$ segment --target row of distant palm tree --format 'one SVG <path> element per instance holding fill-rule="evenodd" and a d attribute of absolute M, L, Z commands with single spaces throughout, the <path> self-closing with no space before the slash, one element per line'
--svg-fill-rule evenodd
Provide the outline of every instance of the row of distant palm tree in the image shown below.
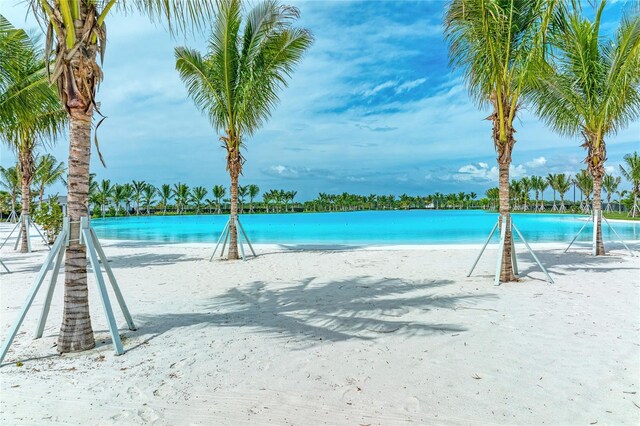
<path fill-rule="evenodd" d="M 222 185 L 214 185 L 210 191 L 202 186 L 190 187 L 185 183 L 164 184 L 157 187 L 143 181 L 135 181 L 123 184 L 112 184 L 110 180 L 95 181 L 92 175 L 89 190 L 89 199 L 90 205 L 94 206 L 93 212 L 95 216 L 109 216 L 130 215 L 133 211 L 136 215 L 160 212 L 164 215 L 169 211 L 178 214 L 194 213 L 199 214 L 205 212 L 219 214 L 230 209 L 231 198 L 227 198 L 227 188 Z M 272 189 L 262 194 L 261 210 L 267 212 L 283 212 L 293 211 L 292 203 L 298 191 L 289 191 Z M 256 184 L 244 185 L 238 185 L 239 212 L 255 213 L 256 200 L 260 193 L 260 188 Z M 210 192 L 212 198 L 206 198 Z"/>
<path fill-rule="evenodd" d="M 35 157 L 33 177 L 30 179 L 31 187 L 28 193 L 24 194 L 22 185 L 23 179 L 20 165 L 9 167 L 0 166 L 0 188 L 5 190 L 10 203 L 5 210 L 0 202 L 0 212 L 9 213 L 16 210 L 17 202 L 24 200 L 30 203 L 33 198 L 37 197 L 39 206 L 43 205 L 46 189 L 59 182 L 64 182 L 64 177 L 66 170 L 64 163 L 57 161 L 53 155 L 48 154 Z"/>

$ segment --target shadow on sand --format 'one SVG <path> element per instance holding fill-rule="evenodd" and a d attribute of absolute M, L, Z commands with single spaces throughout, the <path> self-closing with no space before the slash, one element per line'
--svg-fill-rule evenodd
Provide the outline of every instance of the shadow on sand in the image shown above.
<path fill-rule="evenodd" d="M 433 309 L 455 309 L 459 304 L 469 305 L 481 300 L 497 299 L 495 294 L 465 295 L 448 295 L 435 293 L 440 288 L 453 282 L 448 280 L 428 281 L 419 282 L 399 279 L 382 279 L 362 276 L 345 280 L 322 282 L 313 277 L 306 278 L 293 285 L 282 288 L 269 288 L 265 282 L 256 281 L 241 287 L 231 289 L 201 306 L 201 312 L 187 313 L 171 313 L 136 317 L 140 333 L 150 335 L 143 344 L 174 329 L 198 325 L 221 327 L 249 327 L 255 332 L 268 334 L 277 339 L 293 339 L 307 346 L 324 341 L 340 342 L 353 339 L 372 340 L 389 333 L 406 336 L 464 332 L 467 328 L 458 324 L 429 323 L 408 314 L 414 311 L 429 311 Z"/>

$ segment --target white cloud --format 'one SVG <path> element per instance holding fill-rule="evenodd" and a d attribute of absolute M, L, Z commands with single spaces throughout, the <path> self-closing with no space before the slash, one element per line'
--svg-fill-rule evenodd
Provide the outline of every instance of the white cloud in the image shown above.
<path fill-rule="evenodd" d="M 544 166 L 547 162 L 546 158 L 543 156 L 536 158 L 526 163 L 526 166 L 531 168 L 535 168 Z"/>
<path fill-rule="evenodd" d="M 406 82 L 400 85 L 395 88 L 395 93 L 398 94 L 408 91 L 409 91 L 423 84 L 428 79 L 424 78 L 419 78 L 421 79 L 418 79 Z"/>
<path fill-rule="evenodd" d="M 385 82 L 380 84 L 371 89 L 367 90 L 366 90 L 361 94 L 365 97 L 370 97 L 383 90 L 389 88 L 396 86 L 397 82 L 393 81 L 387 81 Z"/>
<path fill-rule="evenodd" d="M 461 182 L 477 181 L 478 182 L 498 182 L 499 170 L 497 166 L 489 167 L 488 163 L 480 162 L 476 164 L 470 164 L 460 167 L 457 173 L 451 177 L 455 180 Z M 511 164 L 509 172 L 510 178 L 515 179 L 522 177 L 526 175 L 526 169 L 524 165 L 515 165 Z"/>

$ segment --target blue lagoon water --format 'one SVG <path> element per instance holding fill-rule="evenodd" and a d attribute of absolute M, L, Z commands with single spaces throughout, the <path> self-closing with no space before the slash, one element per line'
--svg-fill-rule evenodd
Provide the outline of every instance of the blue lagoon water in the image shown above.
<path fill-rule="evenodd" d="M 373 211 L 334 213 L 248 214 L 241 215 L 241 221 L 252 243 L 286 244 L 325 244 L 330 245 L 383 244 L 464 244 L 484 242 L 497 219 L 497 214 L 480 211 L 433 210 L 411 210 L 407 211 Z M 227 215 L 199 215 L 195 216 L 135 216 L 92 220 L 92 225 L 101 239 L 140 240 L 162 242 L 215 242 L 228 219 Z M 587 217 L 575 215 L 535 214 L 513 214 L 513 221 L 529 242 L 569 242 L 582 226 Z M 640 240 L 640 223 L 617 223 L 611 223 L 625 240 Z M 612 240 L 616 237 L 603 222 L 603 236 L 605 240 Z M 590 241 L 592 225 L 588 224 L 579 241 Z"/>

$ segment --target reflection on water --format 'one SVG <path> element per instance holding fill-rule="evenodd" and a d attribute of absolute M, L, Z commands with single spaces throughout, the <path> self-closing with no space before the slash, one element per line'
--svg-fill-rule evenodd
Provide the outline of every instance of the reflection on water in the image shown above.
<path fill-rule="evenodd" d="M 413 210 L 409 211 L 380 211 L 366 212 L 271 214 L 242 215 L 241 221 L 252 242 L 261 243 L 371 244 L 418 244 L 481 243 L 486 239 L 497 219 L 497 214 L 479 211 L 431 210 Z M 163 242 L 215 242 L 229 217 L 220 215 L 202 215 L 198 216 L 177 216 L 129 217 L 91 220 L 96 232 L 100 238 L 128 240 L 145 240 Z M 586 216 L 545 214 L 514 214 L 512 219 L 529 242 L 557 242 L 570 241 L 584 223 Z M 640 240 L 640 223 L 617 223 L 611 223 L 625 240 Z M 592 232 L 592 225 L 588 224 L 578 241 L 590 241 Z M 612 240 L 616 237 L 603 222 L 603 236 L 605 240 Z"/>

